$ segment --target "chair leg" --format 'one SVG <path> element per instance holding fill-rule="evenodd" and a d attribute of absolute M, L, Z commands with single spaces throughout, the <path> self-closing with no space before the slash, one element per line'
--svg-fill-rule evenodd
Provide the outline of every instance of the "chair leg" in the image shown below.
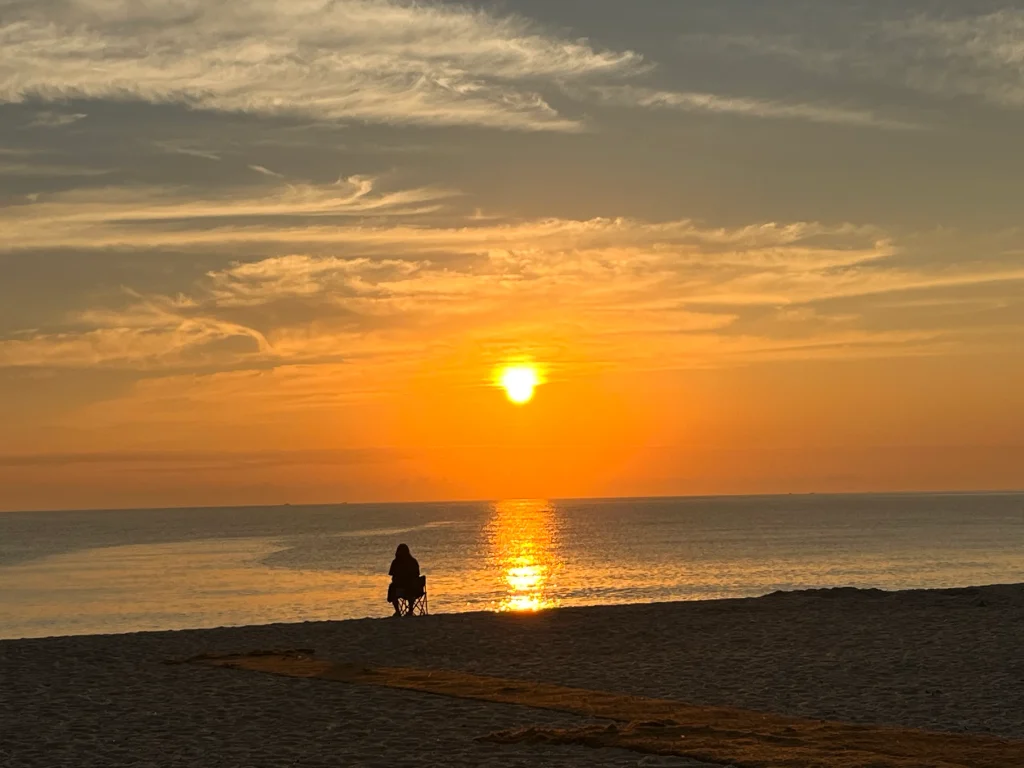
<path fill-rule="evenodd" d="M 403 598 L 398 598 L 398 604 L 401 615 L 403 616 L 428 615 L 428 603 L 426 593 L 419 598 L 413 601 Z"/>

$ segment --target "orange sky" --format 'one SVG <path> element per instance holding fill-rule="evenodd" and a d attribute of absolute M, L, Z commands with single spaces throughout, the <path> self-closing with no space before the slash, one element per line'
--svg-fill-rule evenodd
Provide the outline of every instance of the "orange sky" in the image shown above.
<path fill-rule="evenodd" d="M 634 3 L 626 24 L 618 3 L 491 4 L 365 0 L 198 4 L 186 19 L 161 2 L 121 9 L 89 0 L 41 0 L 0 20 L 0 398 L 0 509 L 449 499 L 1024 488 L 1024 155 L 1019 151 L 1024 85 L 1014 47 L 1024 10 L 931 12 L 926 2 L 872 10 L 832 1 L 760 15 L 741 2 Z M 545 379 L 531 404 L 515 407 L 494 384 L 496 369 L 522 359 L 539 365 Z"/>
<path fill-rule="evenodd" d="M 216 388 L 202 380 L 164 382 L 115 403 L 91 408 L 68 453 L 6 466 L 1 470 L 10 506 L 31 506 L 34 499 L 52 500 L 50 506 L 130 506 L 157 503 L 176 505 L 485 498 L 1011 488 L 1018 480 L 1024 452 L 1018 441 L 1024 409 L 1020 362 L 1002 372 L 975 371 L 947 360 L 927 358 L 903 361 L 801 362 L 719 370 L 640 372 L 601 369 L 553 374 L 527 406 L 515 406 L 477 370 L 419 374 L 371 395 L 349 396 L 342 372 L 314 369 L 301 377 L 294 371 L 253 374 L 258 380 Z"/>

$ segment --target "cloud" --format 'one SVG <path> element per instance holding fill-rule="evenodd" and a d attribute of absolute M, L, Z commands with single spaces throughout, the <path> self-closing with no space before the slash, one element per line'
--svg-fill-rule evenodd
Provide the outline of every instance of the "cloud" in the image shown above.
<path fill-rule="evenodd" d="M 427 188 L 378 192 L 375 178 L 355 176 L 327 185 L 296 184 L 282 185 L 269 194 L 259 194 L 248 188 L 230 190 L 213 199 L 207 191 L 190 194 L 188 189 L 165 187 L 107 187 L 37 196 L 31 204 L 0 207 L 0 225 L 5 235 L 0 251 L 54 247 L 102 248 L 121 246 L 157 247 L 163 244 L 224 243 L 274 237 L 289 230 L 281 224 L 282 219 L 301 217 L 313 219 L 373 216 L 409 216 L 433 210 L 453 192 Z M 274 226 L 252 223 L 262 219 L 275 221 Z M 190 226 L 169 226 L 184 221 Z"/>
<path fill-rule="evenodd" d="M 209 368 L 225 370 L 343 360 L 378 366 L 415 365 L 435 347 L 470 337 L 488 345 L 504 338 L 560 338 L 597 360 L 628 362 L 632 367 L 728 364 L 768 358 L 864 356 L 901 350 L 910 355 L 950 344 L 949 335 L 933 327 L 888 329 L 869 328 L 851 302 L 873 296 L 1024 280 L 1024 267 L 1009 260 L 942 268 L 898 259 L 902 250 L 884 232 L 868 226 L 766 223 L 731 229 L 706 228 L 689 221 L 649 222 L 627 219 L 501 221 L 465 219 L 458 225 L 390 223 L 320 227 L 315 222 L 325 214 L 323 198 L 315 194 L 301 206 L 275 198 L 226 202 L 223 211 L 210 202 L 143 207 L 127 229 L 143 238 L 164 233 L 163 221 L 180 221 L 169 232 L 176 237 L 204 224 L 202 218 L 244 211 L 304 211 L 313 221 L 296 226 L 335 253 L 292 253 L 237 261 L 202 274 L 183 296 L 129 293 L 121 306 L 73 313 L 60 331 L 37 330 L 0 341 L 0 366 L 69 367 L 104 366 L 151 371 Z M 273 217 L 246 232 L 247 238 L 284 238 Z M 371 187 L 349 181 L 353 205 L 370 194 Z M 108 217 L 114 242 L 126 213 Z"/>
<path fill-rule="evenodd" d="M 638 53 L 597 50 L 587 42 L 548 35 L 523 18 L 498 16 L 464 6 L 387 0 L 244 0 L 138 3 L 133 0 L 44 0 L 7 6 L 0 27 L 0 101 L 77 98 L 140 99 L 156 103 L 175 102 L 206 109 L 309 116 L 316 119 L 415 124 L 470 125 L 504 129 L 572 131 L 581 127 L 578 121 L 561 116 L 541 95 L 545 85 L 598 77 L 617 77 L 642 71 L 644 65 Z"/>
<path fill-rule="evenodd" d="M 112 173 L 111 169 L 91 168 L 82 166 L 60 165 L 33 162 L 9 163 L 0 162 L 0 174 L 8 176 L 19 177 L 59 178 L 66 177 L 97 177 Z M 0 157 L 4 156 L 0 152 Z"/>
<path fill-rule="evenodd" d="M 28 254 L 43 249 L 73 250 L 84 255 L 114 248 L 134 259 L 146 249 L 188 251 L 206 265 L 174 294 L 129 285 L 121 295 L 0 339 L 0 367 L 63 368 L 106 367 L 139 371 L 236 370 L 343 360 L 352 365 L 414 365 L 437 347 L 467 339 L 486 346 L 505 338 L 557 340 L 600 361 L 627 361 L 634 367 L 726 364 L 768 358 L 917 353 L 945 348 L 972 322 L 1018 322 L 998 305 L 1017 306 L 1004 292 L 1024 279 L 1017 234 L 974 246 L 945 230 L 928 239 L 898 238 L 878 227 L 808 222 L 763 222 L 734 228 L 713 228 L 688 220 L 649 221 L 632 218 L 553 218 L 518 220 L 477 216 L 454 206 L 454 191 L 434 188 L 385 189 L 376 178 L 354 176 L 328 185 L 284 184 L 197 192 L 187 187 L 115 187 L 40 194 L 0 208 L 1 250 Z M 976 300 L 968 321 L 945 314 L 953 289 Z M 966 261 L 952 244 L 980 254 Z M 878 301 L 885 296 L 903 298 L 903 307 Z M 887 328 L 873 316 L 900 319 Z M 910 307 L 906 299 L 935 301 Z"/>
<path fill-rule="evenodd" d="M 390 219 L 409 219 L 440 213 L 443 205 L 457 196 L 456 191 L 427 187 L 378 192 L 378 179 L 355 175 L 331 185 L 284 184 L 271 190 L 246 188 L 226 190 L 216 198 L 181 187 L 108 187 L 40 196 L 31 204 L 0 208 L 0 225 L 6 233 L 0 251 L 51 248 L 101 249 L 113 247 L 152 248 L 177 247 L 234 248 L 248 244 L 287 243 L 288 248 L 308 246 L 351 247 L 374 250 L 399 248 L 406 254 L 427 254 L 437 251 L 472 254 L 489 251 L 517 251 L 596 248 L 628 241 L 637 246 L 682 242 L 725 248 L 748 242 L 792 243 L 811 236 L 828 234 L 833 230 L 810 224 L 761 224 L 730 230 L 703 229 L 686 220 L 657 223 L 620 218 L 569 219 L 551 218 L 509 224 L 496 217 L 464 219 L 451 213 L 440 224 L 436 216 L 430 224 L 400 224 Z M 837 231 L 855 233 L 859 228 L 847 226 Z"/>
<path fill-rule="evenodd" d="M 700 92 L 682 92 L 664 91 L 632 86 L 604 86 L 592 90 L 606 104 L 692 112 L 703 112 L 771 119 L 799 120 L 820 123 L 899 130 L 916 130 L 922 127 L 911 123 L 882 117 L 869 110 L 805 103 L 791 103 L 761 99 L 732 97 Z"/>
<path fill-rule="evenodd" d="M 907 85 L 935 94 L 976 96 L 992 104 L 1014 108 L 1024 107 L 1024 10 L 1007 8 L 991 14 L 956 18 L 934 18 L 922 15 L 886 24 L 883 30 L 895 45 L 893 51 L 903 51 L 900 63 Z"/>
<path fill-rule="evenodd" d="M 276 178 L 284 178 L 283 174 L 278 173 L 260 165 L 247 165 L 248 168 L 260 174 Z"/>
<path fill-rule="evenodd" d="M 88 117 L 83 113 L 62 113 L 50 111 L 41 111 L 36 116 L 29 124 L 30 127 L 58 128 L 73 124 Z"/>
<path fill-rule="evenodd" d="M 164 152 L 172 154 L 178 154 L 205 159 L 218 162 L 222 160 L 221 156 L 215 152 L 188 146 L 179 145 L 173 142 L 163 142 L 157 141 L 152 144 Z"/>
<path fill-rule="evenodd" d="M 384 449 L 336 449 L 332 450 L 247 451 L 98 451 L 90 452 L 0 455 L 0 468 L 59 468 L 74 465 L 114 465 L 122 467 L 144 466 L 150 469 L 162 466 L 185 470 L 192 468 L 236 467 L 249 469 L 269 466 L 308 465 L 358 465 L 396 460 L 397 452 Z"/>
<path fill-rule="evenodd" d="M 208 316 L 194 315 L 187 312 L 188 303 L 162 297 L 141 298 L 128 312 L 94 310 L 82 313 L 76 318 L 78 326 L 87 326 L 88 330 L 33 334 L 27 338 L 17 338 L 0 341 L 0 366 L 61 367 L 86 367 L 96 365 L 144 369 L 152 367 L 182 367 L 209 360 L 198 355 L 203 351 L 229 341 L 247 342 L 245 351 L 237 357 L 253 357 L 269 348 L 264 337 L 253 329 Z"/>
<path fill-rule="evenodd" d="M 1024 108 L 1024 9 L 1006 8 L 993 13 L 981 14 L 958 13 L 940 17 L 931 15 L 902 13 L 897 17 L 848 18 L 845 14 L 839 16 L 841 28 L 794 30 L 785 35 L 763 32 L 745 35 L 725 35 L 714 39 L 718 45 L 787 60 L 808 70 L 903 86 L 922 93 L 945 98 L 972 97 L 1003 108 Z"/>
<path fill-rule="evenodd" d="M 208 291 L 218 306 L 224 307 L 257 305 L 288 298 L 306 298 L 318 295 L 330 294 L 335 299 L 345 296 L 372 295 L 378 285 L 407 278 L 424 269 L 429 269 L 429 263 L 399 260 L 374 260 L 363 258 L 314 257 L 306 255 L 289 255 L 252 262 L 237 263 L 229 268 L 208 273 Z"/>

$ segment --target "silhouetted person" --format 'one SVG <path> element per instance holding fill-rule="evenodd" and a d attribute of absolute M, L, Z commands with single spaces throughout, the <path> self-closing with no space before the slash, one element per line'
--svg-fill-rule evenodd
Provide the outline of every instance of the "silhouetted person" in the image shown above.
<path fill-rule="evenodd" d="M 405 544 L 399 544 L 389 570 L 389 574 L 392 580 L 388 590 L 388 600 L 395 608 L 395 616 L 402 616 L 399 600 L 404 598 L 409 604 L 408 615 L 412 615 L 412 605 L 423 593 L 419 563 L 411 554 L 409 547 Z"/>

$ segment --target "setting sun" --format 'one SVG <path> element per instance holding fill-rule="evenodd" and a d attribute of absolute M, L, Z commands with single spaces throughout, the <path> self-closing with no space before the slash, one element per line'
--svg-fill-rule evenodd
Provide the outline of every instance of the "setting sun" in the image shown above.
<path fill-rule="evenodd" d="M 517 404 L 524 404 L 532 400 L 536 387 L 540 384 L 540 379 L 536 369 L 530 366 L 521 365 L 508 367 L 502 370 L 499 381 L 501 385 L 505 390 L 510 401 Z"/>

